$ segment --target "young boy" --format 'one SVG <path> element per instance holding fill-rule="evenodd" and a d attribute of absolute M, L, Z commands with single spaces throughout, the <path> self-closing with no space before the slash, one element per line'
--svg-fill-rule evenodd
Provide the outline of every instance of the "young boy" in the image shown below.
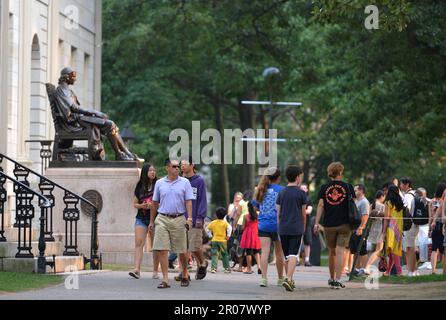
<path fill-rule="evenodd" d="M 277 211 L 278 230 L 284 255 L 286 260 L 287 277 L 282 284 L 287 291 L 294 291 L 295 286 L 293 279 L 293 275 L 295 271 L 298 257 L 299 250 L 306 225 L 306 206 L 307 200 L 305 192 L 300 189 L 301 178 L 302 170 L 296 166 L 289 166 L 286 170 L 286 176 L 289 183 L 279 194 L 276 201 Z"/>
<path fill-rule="evenodd" d="M 211 257 L 212 261 L 211 268 L 211 273 L 216 273 L 217 271 L 218 256 L 220 255 L 223 263 L 225 273 L 230 273 L 229 262 L 229 255 L 227 247 L 227 241 L 232 232 L 232 228 L 227 222 L 224 218 L 226 216 L 227 210 L 224 208 L 220 207 L 216 209 L 216 213 L 217 219 L 213 221 L 206 227 L 206 231 L 211 238 Z"/>

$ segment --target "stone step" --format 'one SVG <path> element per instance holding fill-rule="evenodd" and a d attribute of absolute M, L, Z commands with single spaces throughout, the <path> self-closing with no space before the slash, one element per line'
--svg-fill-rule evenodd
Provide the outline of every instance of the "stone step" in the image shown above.
<path fill-rule="evenodd" d="M 38 258 L 0 258 L 0 271 L 10 272 L 29 273 L 38 273 Z M 56 265 L 55 270 L 49 266 L 46 267 L 46 274 L 62 273 L 80 271 L 85 270 L 83 256 L 56 256 Z M 54 258 L 50 257 L 46 257 L 47 261 L 52 262 Z"/>
<path fill-rule="evenodd" d="M 15 258 L 17 251 L 18 242 L 2 242 L 0 245 L 0 258 Z M 46 247 L 45 254 L 46 256 L 57 255 L 61 255 L 64 249 L 63 242 L 56 241 L 58 242 L 46 242 Z M 39 254 L 38 241 L 32 241 L 31 243 L 32 247 L 31 251 L 36 258 Z"/>
<path fill-rule="evenodd" d="M 8 242 L 18 242 L 18 228 L 10 227 L 12 228 L 5 228 L 5 234 L 4 234 Z M 40 233 L 40 229 L 38 228 L 34 228 L 34 226 L 31 230 L 31 240 L 34 241 L 38 241 L 39 239 Z"/>

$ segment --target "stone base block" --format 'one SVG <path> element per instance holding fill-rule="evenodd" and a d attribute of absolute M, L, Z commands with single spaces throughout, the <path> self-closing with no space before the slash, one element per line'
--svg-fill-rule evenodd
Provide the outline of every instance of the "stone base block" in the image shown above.
<path fill-rule="evenodd" d="M 17 252 L 18 242 L 0 242 L 0 258 L 14 258 Z M 63 246 L 61 242 L 46 242 L 46 247 L 45 254 L 46 256 L 57 255 L 61 255 L 63 250 Z M 39 255 L 38 242 L 36 241 L 31 242 L 32 248 L 31 253 L 36 257 Z"/>
<path fill-rule="evenodd" d="M 106 253 L 102 253 L 103 264 L 117 264 L 130 265 L 134 265 L 134 253 L 132 252 L 104 252 Z M 143 255 L 142 266 L 147 267 L 152 267 L 153 265 L 152 253 L 146 252 L 145 251 Z"/>

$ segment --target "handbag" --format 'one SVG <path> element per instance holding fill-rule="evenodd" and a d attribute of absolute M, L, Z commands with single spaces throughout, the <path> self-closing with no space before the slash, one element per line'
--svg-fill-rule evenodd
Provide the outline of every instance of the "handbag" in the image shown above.
<path fill-rule="evenodd" d="M 348 201 L 348 210 L 349 224 L 351 225 L 353 229 L 357 229 L 360 225 L 362 220 L 362 217 L 355 203 L 351 194 L 349 194 Z"/>

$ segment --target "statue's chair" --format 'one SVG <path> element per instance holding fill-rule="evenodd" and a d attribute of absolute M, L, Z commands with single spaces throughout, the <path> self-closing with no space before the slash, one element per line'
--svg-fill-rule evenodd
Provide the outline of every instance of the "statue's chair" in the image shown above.
<path fill-rule="evenodd" d="M 55 130 L 54 147 L 52 159 L 54 161 L 77 161 L 94 160 L 94 146 L 93 131 L 91 127 L 85 128 L 80 126 L 68 126 L 64 120 L 63 116 L 59 111 L 56 104 L 54 95 L 56 91 L 56 87 L 48 82 L 46 88 L 51 108 Z M 73 143 L 77 140 L 84 140 L 88 141 L 88 147 L 76 147 Z"/>

